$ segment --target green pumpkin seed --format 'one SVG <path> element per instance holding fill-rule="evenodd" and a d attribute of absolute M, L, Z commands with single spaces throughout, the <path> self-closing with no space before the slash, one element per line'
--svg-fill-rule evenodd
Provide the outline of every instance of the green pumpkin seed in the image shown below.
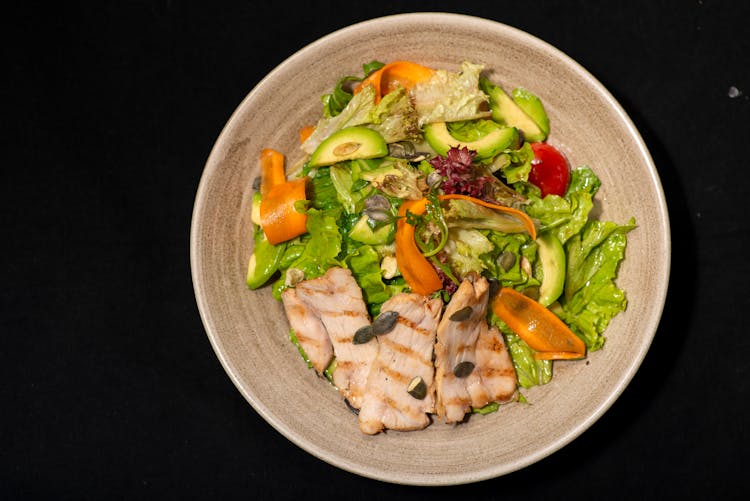
<path fill-rule="evenodd" d="M 426 397 L 427 389 L 426 385 L 424 381 L 420 376 L 417 376 L 412 379 L 407 388 L 407 392 L 413 397 L 419 400 L 422 400 Z"/>
<path fill-rule="evenodd" d="M 398 320 L 399 316 L 398 312 L 394 311 L 387 311 L 381 313 L 378 317 L 372 324 L 372 331 L 374 335 L 378 335 L 385 334 L 391 331 L 395 326 Z"/>
<path fill-rule="evenodd" d="M 353 344 L 363 344 L 369 342 L 373 338 L 375 334 L 374 335 L 373 329 L 371 325 L 367 325 L 358 329 L 354 335 L 353 340 Z"/>
<path fill-rule="evenodd" d="M 464 378 L 471 374 L 472 371 L 474 370 L 475 364 L 469 361 L 461 362 L 455 366 L 453 372 L 456 377 L 460 378 Z"/>
<path fill-rule="evenodd" d="M 510 251 L 506 251 L 501 253 L 497 260 L 497 264 L 501 267 L 504 272 L 508 272 L 515 264 L 516 260 L 516 255 Z"/>
<path fill-rule="evenodd" d="M 531 286 L 529 287 L 528 287 L 523 290 L 523 294 L 530 298 L 536 300 L 534 301 L 538 301 L 540 297 L 540 288 L 537 286 Z"/>
<path fill-rule="evenodd" d="M 452 321 L 458 322 L 466 320 L 470 318 L 473 312 L 472 306 L 467 306 L 454 312 L 449 318 Z"/>

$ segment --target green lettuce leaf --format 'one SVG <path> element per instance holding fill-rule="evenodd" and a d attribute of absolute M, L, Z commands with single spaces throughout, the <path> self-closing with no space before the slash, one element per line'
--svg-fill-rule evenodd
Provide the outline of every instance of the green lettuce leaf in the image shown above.
<path fill-rule="evenodd" d="M 525 232 L 526 229 L 522 221 L 506 213 L 495 210 L 472 202 L 467 200 L 457 199 L 449 200 L 449 202 L 444 210 L 444 217 L 449 228 L 486 229 L 508 233 L 516 233 Z"/>
<path fill-rule="evenodd" d="M 553 363 L 549 360 L 535 360 L 534 355 L 535 351 L 528 346 L 524 341 L 499 321 L 503 325 L 500 329 L 503 334 L 514 365 L 519 385 L 524 388 L 529 388 L 534 386 L 547 384 L 552 379 L 553 371 Z"/>
<path fill-rule="evenodd" d="M 310 200 L 311 207 L 316 209 L 323 210 L 331 209 L 341 207 L 338 192 L 332 178 L 330 171 L 330 167 L 323 167 L 316 170 L 310 181 L 308 193 Z"/>
<path fill-rule="evenodd" d="M 361 78 L 353 76 L 345 76 L 339 80 L 330 94 L 323 95 L 321 98 L 323 105 L 323 116 L 327 118 L 337 116 L 346 106 L 352 98 L 353 94 L 345 90 L 344 86 L 353 82 L 357 82 L 361 81 Z"/>
<path fill-rule="evenodd" d="M 311 279 L 323 275 L 330 267 L 342 265 L 337 259 L 341 250 L 342 242 L 342 236 L 339 229 L 340 209 L 332 209 L 324 211 L 312 208 L 307 211 L 307 226 L 309 237 L 303 250 L 299 256 L 289 267 L 298 269 L 304 272 L 305 279 Z"/>
<path fill-rule="evenodd" d="M 355 94 L 345 107 L 338 115 L 330 117 L 322 117 L 318 122 L 314 131 L 301 145 L 302 150 L 311 155 L 320 143 L 332 134 L 346 127 L 362 125 L 368 122 L 370 114 L 375 106 L 375 90 L 370 86 L 366 86 L 362 91 Z"/>
<path fill-rule="evenodd" d="M 337 116 L 346 106 L 352 98 L 354 94 L 345 89 L 355 82 L 361 82 L 363 78 L 352 76 L 344 76 L 336 84 L 333 91 L 329 94 L 325 94 L 320 98 L 323 103 L 323 116 L 327 118 Z M 362 65 L 364 76 L 367 77 L 371 72 L 375 71 L 384 65 L 381 61 L 372 61 Z"/>
<path fill-rule="evenodd" d="M 461 66 L 461 70 L 457 73 L 439 69 L 428 79 L 415 85 L 411 90 L 411 94 L 417 114 L 420 127 L 428 123 L 439 122 L 450 122 L 490 117 L 491 113 L 487 110 L 485 104 L 488 100 L 487 95 L 479 89 L 479 75 L 485 66 L 464 61 Z"/>
<path fill-rule="evenodd" d="M 593 198 L 600 185 L 600 181 L 589 167 L 584 166 L 571 171 L 571 181 L 568 189 L 564 197 L 551 194 L 541 199 L 539 189 L 529 184 L 520 184 L 516 187 L 528 197 L 528 203 L 525 208 L 526 213 L 540 222 L 540 231 L 550 231 L 564 244 L 573 236 L 580 232 L 589 219 L 589 214 L 593 206 Z"/>
<path fill-rule="evenodd" d="M 489 274 L 499 280 L 503 286 L 509 287 L 539 285 L 539 281 L 534 276 L 529 277 L 522 271 L 521 258 L 526 257 L 532 263 L 536 262 L 537 248 L 536 243 L 530 239 L 529 235 L 524 233 L 508 234 L 497 232 L 489 232 L 488 236 L 494 247 L 494 251 L 481 257 L 485 262 L 485 269 L 489 270 Z M 513 256 L 500 257 L 507 253 Z"/>
<path fill-rule="evenodd" d="M 382 279 L 380 265 L 381 258 L 377 251 L 370 245 L 362 245 L 355 249 L 351 249 L 345 259 L 345 263 L 351 271 L 362 291 L 365 302 L 368 306 L 371 316 L 376 316 L 382 303 L 391 297 L 391 291 Z"/>
<path fill-rule="evenodd" d="M 337 116 L 322 117 L 318 122 L 313 132 L 301 146 L 302 150 L 311 155 L 320 143 L 332 134 L 346 127 L 365 126 L 373 129 L 380 133 L 384 140 L 389 143 L 412 139 L 419 137 L 421 133 L 417 119 L 416 112 L 406 92 L 402 87 L 386 95 L 376 104 L 376 90 L 371 86 L 367 86 L 353 96 L 343 110 Z"/>
<path fill-rule="evenodd" d="M 417 117 L 416 111 L 405 89 L 399 88 L 382 97 L 380 101 L 372 110 L 365 125 L 379 133 L 387 143 L 392 143 L 420 138 L 421 132 Z"/>
<path fill-rule="evenodd" d="M 509 149 L 496 156 L 491 165 L 490 170 L 494 172 L 500 171 L 508 184 L 513 184 L 521 182 L 526 182 L 531 171 L 532 165 L 531 163 L 534 158 L 534 154 L 530 143 L 526 142 L 518 149 Z"/>
<path fill-rule="evenodd" d="M 460 228 L 451 228 L 449 232 L 449 237 L 443 251 L 447 257 L 451 268 L 459 278 L 465 277 L 468 273 L 473 271 L 481 274 L 485 268 L 485 264 L 481 256 L 494 250 L 493 244 L 480 230 Z"/>
<path fill-rule="evenodd" d="M 614 284 L 619 266 L 624 258 L 627 241 L 627 233 L 637 227 L 633 218 L 626 225 L 619 225 L 613 222 L 589 221 L 581 233 L 573 236 L 566 245 L 567 265 L 565 289 L 560 302 L 562 309 L 560 316 L 585 342 L 589 351 L 599 350 L 605 342 L 603 334 L 611 319 L 627 307 L 627 300 L 624 292 Z"/>

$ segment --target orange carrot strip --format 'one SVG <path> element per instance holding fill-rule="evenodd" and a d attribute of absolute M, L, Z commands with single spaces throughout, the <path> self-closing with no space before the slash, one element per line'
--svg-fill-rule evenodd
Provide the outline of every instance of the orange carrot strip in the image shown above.
<path fill-rule="evenodd" d="M 355 94 L 368 85 L 373 85 L 376 91 L 376 103 L 384 95 L 394 90 L 399 86 L 410 89 L 418 82 L 428 79 L 436 70 L 408 61 L 395 61 L 385 65 L 371 74 L 360 83 L 354 90 Z"/>
<path fill-rule="evenodd" d="M 261 196 L 265 197 L 271 188 L 286 181 L 284 164 L 285 158 L 283 154 L 278 151 L 271 148 L 266 148 L 261 150 L 260 158 L 261 170 Z"/>
<path fill-rule="evenodd" d="M 536 240 L 536 228 L 530 217 L 522 211 L 508 207 L 487 202 L 467 195 L 457 194 L 448 194 L 439 196 L 440 200 L 458 199 L 465 200 L 496 210 L 500 211 L 513 216 L 521 221 L 532 239 Z"/>
<path fill-rule="evenodd" d="M 260 206 L 260 216 L 261 226 L 269 243 L 274 244 L 286 241 L 303 234 L 307 231 L 306 224 L 308 215 L 295 211 L 295 202 L 306 199 L 306 176 L 274 185 L 262 199 Z"/>
<path fill-rule="evenodd" d="M 442 288 L 442 282 L 435 269 L 419 250 L 414 239 L 415 228 L 405 220 L 408 211 L 417 215 L 425 213 L 428 199 L 424 198 L 418 201 L 408 200 L 404 201 L 399 209 L 395 241 L 395 251 L 398 267 L 402 275 L 409 285 L 413 292 L 426 296 Z"/>
<path fill-rule="evenodd" d="M 314 131 L 315 130 L 315 126 L 303 126 L 299 131 L 299 139 L 300 143 L 304 143 Z"/>
<path fill-rule="evenodd" d="M 567 359 L 575 359 L 585 357 L 586 347 L 583 341 L 571 331 L 563 321 L 547 308 L 529 297 L 509 287 L 502 287 L 492 302 L 492 308 L 495 314 L 507 324 L 509 328 L 529 345 L 533 349 L 537 351 L 535 358 L 544 360 Z"/>

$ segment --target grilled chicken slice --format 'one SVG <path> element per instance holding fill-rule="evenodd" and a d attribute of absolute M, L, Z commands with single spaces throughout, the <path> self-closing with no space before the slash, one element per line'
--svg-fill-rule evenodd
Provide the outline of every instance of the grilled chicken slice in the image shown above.
<path fill-rule="evenodd" d="M 332 354 L 336 359 L 336 365 L 333 374 L 333 383 L 354 408 L 360 408 L 371 365 L 377 353 L 377 343 L 353 344 L 353 336 L 357 330 L 370 324 L 370 318 L 359 286 L 349 270 L 338 267 L 329 269 L 323 276 L 298 283 L 294 289 L 288 289 L 281 293 L 285 306 L 290 303 L 292 314 L 297 313 L 295 300 L 306 308 L 307 316 L 297 316 L 294 323 L 288 306 L 287 313 L 290 323 L 295 330 L 303 348 L 319 373 L 326 368 L 331 359 L 329 355 L 326 363 L 322 362 L 328 354 L 317 348 L 325 343 L 321 340 L 321 327 L 332 348 Z M 309 344 L 313 350 L 316 358 L 306 349 Z M 296 320 L 300 318 L 304 319 L 304 325 Z"/>
<path fill-rule="evenodd" d="M 316 372 L 320 375 L 329 365 L 333 357 L 333 347 L 327 331 L 316 310 L 299 299 L 296 289 L 287 287 L 282 293 L 282 300 L 288 321 L 306 355 Z"/>
<path fill-rule="evenodd" d="M 477 341 L 475 353 L 476 366 L 474 371 L 466 378 L 466 387 L 471 400 L 471 407 L 480 408 L 492 402 L 507 402 L 516 394 L 517 384 L 517 379 L 512 360 L 505 344 L 503 336 L 495 326 L 488 328 L 482 326 Z"/>
<path fill-rule="evenodd" d="M 437 342 L 435 347 L 436 387 L 436 412 L 438 417 L 449 423 L 461 422 L 472 407 L 481 407 L 493 401 L 506 401 L 514 395 L 516 384 L 515 371 L 501 335 L 496 328 L 489 328 L 486 320 L 489 290 L 489 284 L 486 279 L 477 275 L 471 275 L 463 281 L 447 306 L 437 330 Z"/>
<path fill-rule="evenodd" d="M 381 313 L 392 311 L 399 313 L 393 330 L 370 340 L 367 344 L 377 343 L 379 349 L 371 368 L 362 406 L 359 413 L 359 424 L 361 431 L 367 434 L 375 434 L 385 429 L 408 431 L 425 428 L 430 422 L 429 413 L 434 413 L 434 402 L 435 398 L 433 352 L 437 328 L 442 308 L 442 301 L 415 294 L 402 293 L 394 296 L 382 305 Z M 415 397 L 408 391 L 411 382 L 417 377 L 421 378 L 425 392 L 424 398 Z"/>

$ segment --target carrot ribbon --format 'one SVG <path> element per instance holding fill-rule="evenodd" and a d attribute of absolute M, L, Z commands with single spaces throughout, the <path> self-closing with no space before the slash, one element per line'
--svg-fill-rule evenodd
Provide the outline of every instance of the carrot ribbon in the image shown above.
<path fill-rule="evenodd" d="M 306 201 L 306 177 L 287 181 L 284 172 L 284 155 L 274 149 L 266 148 L 261 151 L 261 185 L 260 224 L 269 243 L 274 245 L 289 240 L 306 232 L 307 215 L 298 211 L 296 206 L 299 201 Z"/>
<path fill-rule="evenodd" d="M 579 359 L 584 357 L 586 352 L 585 343 L 558 317 L 552 311 L 533 299 L 509 287 L 503 287 L 492 301 L 493 312 L 516 334 L 537 352 L 535 358 L 541 360 L 552 360 Z"/>
<path fill-rule="evenodd" d="M 423 81 L 427 79 L 434 74 L 435 70 L 409 61 L 395 61 L 385 65 L 367 76 L 354 90 L 355 94 L 368 85 L 373 85 L 376 92 L 376 103 L 383 96 L 394 90 L 400 86 L 408 90 L 412 88 L 416 83 Z"/>

